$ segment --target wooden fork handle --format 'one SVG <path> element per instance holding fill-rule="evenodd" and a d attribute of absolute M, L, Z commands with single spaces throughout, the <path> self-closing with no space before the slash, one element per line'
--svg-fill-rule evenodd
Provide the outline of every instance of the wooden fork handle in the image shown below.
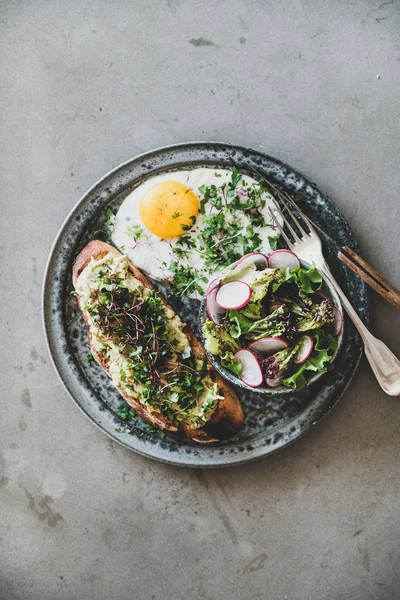
<path fill-rule="evenodd" d="M 400 310 L 400 291 L 398 290 L 391 284 L 377 271 L 351 249 L 345 245 L 338 253 L 338 258 L 349 268 L 367 283 L 371 287 L 397 309 Z"/>

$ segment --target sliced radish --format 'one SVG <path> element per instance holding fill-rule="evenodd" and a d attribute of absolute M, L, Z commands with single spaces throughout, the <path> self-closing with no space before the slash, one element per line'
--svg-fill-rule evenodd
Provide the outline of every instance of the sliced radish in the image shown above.
<path fill-rule="evenodd" d="M 253 252 L 245 255 L 238 261 L 238 264 L 240 264 L 244 261 L 248 259 L 252 259 L 251 260 L 256 266 L 259 270 L 263 270 L 268 267 L 268 258 L 263 254 L 259 252 Z"/>
<path fill-rule="evenodd" d="M 268 263 L 270 268 L 277 268 L 281 269 L 286 268 L 296 268 L 301 266 L 299 258 L 292 252 L 288 250 L 284 249 L 280 249 L 273 252 L 269 255 L 268 259 Z"/>
<path fill-rule="evenodd" d="M 225 310 L 218 305 L 216 301 L 216 296 L 219 288 L 218 286 L 213 288 L 207 293 L 206 300 L 206 304 L 207 312 L 209 317 L 213 323 L 218 324 L 222 323 L 222 318 L 226 312 Z"/>
<path fill-rule="evenodd" d="M 266 380 L 266 384 L 269 386 L 267 387 L 275 388 L 280 386 L 282 382 L 283 378 L 283 376 L 279 376 L 275 378 L 267 378 Z"/>
<path fill-rule="evenodd" d="M 212 290 L 214 288 L 219 286 L 219 279 L 217 278 L 213 278 L 208 284 L 206 290 L 206 294 Z"/>
<path fill-rule="evenodd" d="M 275 310 L 281 306 L 285 305 L 284 304 L 283 302 L 275 301 L 276 302 L 272 302 L 269 307 L 269 314 L 272 314 Z"/>
<path fill-rule="evenodd" d="M 336 307 L 332 307 L 335 312 L 335 316 L 333 324 L 334 329 L 334 333 L 337 337 L 338 336 L 340 335 L 343 329 L 343 327 L 344 321 L 342 312 Z"/>
<path fill-rule="evenodd" d="M 314 340 L 310 335 L 305 335 L 300 338 L 299 343 L 299 347 L 293 358 L 293 362 L 297 365 L 304 363 L 310 355 L 313 349 L 314 345 Z"/>
<path fill-rule="evenodd" d="M 241 362 L 242 366 L 242 370 L 240 378 L 244 383 L 252 387 L 257 387 L 261 385 L 263 381 L 263 376 L 261 368 L 259 362 L 254 354 L 250 350 L 246 349 L 240 349 L 235 353 L 235 358 Z"/>
<path fill-rule="evenodd" d="M 252 290 L 248 284 L 242 281 L 233 281 L 225 284 L 218 288 L 216 294 L 216 302 L 220 308 L 232 310 L 239 309 L 248 304 L 252 294 Z"/>
<path fill-rule="evenodd" d="M 250 350 L 259 352 L 266 355 L 271 355 L 284 349 L 288 348 L 288 343 L 281 338 L 277 337 L 266 337 L 252 342 L 249 346 Z"/>

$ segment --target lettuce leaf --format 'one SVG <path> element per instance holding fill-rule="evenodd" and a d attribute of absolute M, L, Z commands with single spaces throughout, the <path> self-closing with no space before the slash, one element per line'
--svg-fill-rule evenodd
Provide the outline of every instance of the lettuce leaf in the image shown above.
<path fill-rule="evenodd" d="M 252 300 L 256 301 L 264 299 L 268 294 L 269 290 L 271 286 L 278 276 L 277 272 L 272 271 L 262 275 L 261 277 L 258 277 L 251 282 L 252 294 Z"/>
<path fill-rule="evenodd" d="M 302 306 L 294 301 L 293 300 L 284 298 L 284 302 L 296 316 L 296 329 L 300 332 L 304 332 L 312 330 L 319 329 L 332 324 L 334 320 L 334 316 L 332 304 L 329 300 L 324 300 L 317 304 L 305 304 L 302 298 L 298 301 L 302 302 Z"/>
<path fill-rule="evenodd" d="M 273 282 L 271 288 L 272 292 L 274 292 L 278 290 L 281 286 L 282 285 L 288 282 L 294 282 L 293 276 L 293 272 L 290 268 L 280 269 L 280 274 L 278 278 Z"/>
<path fill-rule="evenodd" d="M 323 279 L 322 277 L 315 267 L 311 267 L 310 269 L 302 269 L 300 268 L 295 270 L 295 274 L 298 278 L 298 283 L 302 284 L 300 286 L 303 291 L 308 294 L 312 294 L 316 290 L 320 289 L 322 285 Z M 318 285 L 312 285 L 316 283 Z"/>
<path fill-rule="evenodd" d="M 256 277 L 251 283 L 252 293 L 251 300 L 244 308 L 240 309 L 241 314 L 255 322 L 265 316 L 264 300 L 268 295 L 272 285 L 277 277 L 281 278 L 281 274 L 277 271 L 271 271 Z"/>
<path fill-rule="evenodd" d="M 226 319 L 230 320 L 231 326 L 229 332 L 232 337 L 236 339 L 243 335 L 245 335 L 254 322 L 243 314 L 242 314 L 241 310 L 235 310 L 233 311 L 228 311 L 226 315 Z"/>
<path fill-rule="evenodd" d="M 234 358 L 234 354 L 231 352 L 227 352 L 220 356 L 220 361 L 222 366 L 227 369 L 233 373 L 239 378 L 242 370 L 242 363 Z"/>
<path fill-rule="evenodd" d="M 337 348 L 338 343 L 337 338 L 330 334 L 326 335 L 323 331 L 319 331 L 314 334 L 315 342 L 314 348 L 309 358 L 290 376 L 285 378 L 282 383 L 286 386 L 291 388 L 297 391 L 308 385 L 308 381 L 314 372 L 318 372 L 322 373 L 327 371 Z"/>
<path fill-rule="evenodd" d="M 236 311 L 242 313 L 240 314 L 244 316 L 253 321 L 257 321 L 265 315 L 265 311 L 263 305 L 263 301 L 260 297 L 260 299 L 256 300 L 251 299 L 245 307 Z"/>
<path fill-rule="evenodd" d="M 301 268 L 287 269 L 283 269 L 281 272 L 281 277 L 272 283 L 272 291 L 275 292 L 285 283 L 295 283 L 301 290 L 307 294 L 311 294 L 322 287 L 323 278 L 314 266 L 308 269 Z"/>
<path fill-rule="evenodd" d="M 229 352 L 233 355 L 240 347 L 237 341 L 230 335 L 228 323 L 220 325 L 215 324 L 211 320 L 207 319 L 203 324 L 202 331 L 206 350 L 212 354 L 222 356 Z"/>
<path fill-rule="evenodd" d="M 297 351 L 299 347 L 299 342 L 297 342 L 290 347 L 280 351 L 272 355 L 265 358 L 260 361 L 261 368 L 265 377 L 265 378 L 269 378 L 274 379 L 280 376 L 283 376 L 287 369 L 290 365 L 294 355 Z"/>
<path fill-rule="evenodd" d="M 275 311 L 261 319 L 258 320 L 252 323 L 245 335 L 247 340 L 256 340 L 265 337 L 280 337 L 284 335 L 290 338 L 295 332 L 294 326 L 291 320 L 290 315 L 284 305 L 278 307 Z"/>

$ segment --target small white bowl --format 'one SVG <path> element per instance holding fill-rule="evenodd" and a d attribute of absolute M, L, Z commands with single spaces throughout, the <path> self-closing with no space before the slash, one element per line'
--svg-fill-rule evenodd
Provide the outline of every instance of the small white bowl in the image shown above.
<path fill-rule="evenodd" d="M 206 349 L 206 354 L 216 371 L 229 382 L 243 389 L 251 391 L 255 393 L 275 395 L 285 393 L 294 392 L 293 389 L 282 385 L 275 388 L 272 388 L 264 384 L 257 387 L 252 387 L 246 384 L 230 371 L 225 368 L 219 363 L 218 358 L 210 353 Z M 339 297 L 331 283 L 323 277 L 323 284 L 321 289 L 332 301 L 335 307 L 339 309 L 343 316 L 343 309 Z M 208 317 L 206 306 L 206 296 L 203 297 L 200 308 L 200 320 L 202 325 Z M 337 349 L 332 359 L 332 364 L 338 353 L 342 342 L 344 329 L 344 323 L 338 338 L 338 344 Z M 310 377 L 308 381 L 310 385 L 326 374 L 317 372 L 314 376 Z M 234 268 L 237 264 L 237 262 L 218 274 L 221 277 L 229 270 Z M 303 268 L 310 268 L 312 265 L 304 261 L 300 261 Z M 204 346 L 204 338 L 203 343 Z"/>

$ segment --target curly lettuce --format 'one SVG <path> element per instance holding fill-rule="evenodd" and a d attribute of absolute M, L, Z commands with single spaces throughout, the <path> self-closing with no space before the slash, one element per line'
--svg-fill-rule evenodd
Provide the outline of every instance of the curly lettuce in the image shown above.
<path fill-rule="evenodd" d="M 240 309 L 235 311 L 228 311 L 226 317 L 227 320 L 231 323 L 229 331 L 231 336 L 235 339 L 245 336 L 253 324 L 253 321 L 244 315 Z"/>
<path fill-rule="evenodd" d="M 313 350 L 309 358 L 291 375 L 283 379 L 282 383 L 286 386 L 291 388 L 296 391 L 300 390 L 308 385 L 309 380 L 316 371 L 322 373 L 327 371 L 332 360 L 337 350 L 338 344 L 337 338 L 331 334 L 326 334 L 322 331 L 314 332 L 315 344 Z"/>
<path fill-rule="evenodd" d="M 234 354 L 241 347 L 238 343 L 231 335 L 229 331 L 230 327 L 228 323 L 218 325 L 208 319 L 203 323 L 202 331 L 205 343 L 205 349 L 211 354 L 218 357 L 222 366 L 223 366 L 238 376 L 240 375 L 242 367 L 240 362 L 235 359 Z"/>
<path fill-rule="evenodd" d="M 263 318 L 253 323 L 245 334 L 245 338 L 248 340 L 257 340 L 266 337 L 284 337 L 290 340 L 293 339 L 296 330 L 293 321 L 291 313 L 288 310 L 284 304 L 270 314 Z"/>
<path fill-rule="evenodd" d="M 320 302 L 314 303 L 310 300 L 307 304 L 299 297 L 295 298 L 291 297 L 281 299 L 282 300 L 294 316 L 296 330 L 299 332 L 305 332 L 317 329 L 320 329 L 333 323 L 334 318 L 333 303 L 328 299 L 324 299 Z"/>
<path fill-rule="evenodd" d="M 290 367 L 292 363 L 292 359 L 299 347 L 299 341 L 292 346 L 276 353 L 260 361 L 261 368 L 266 379 L 275 379 L 284 375 Z"/>
<path fill-rule="evenodd" d="M 281 276 L 271 285 L 272 292 L 276 292 L 283 284 L 290 283 L 296 284 L 304 293 L 311 294 L 322 288 L 323 279 L 321 275 L 314 266 L 307 269 L 298 267 L 293 269 L 286 268 L 281 270 Z"/>
<path fill-rule="evenodd" d="M 251 320 L 256 321 L 266 315 L 265 305 L 265 301 L 269 294 L 273 284 L 280 276 L 280 271 L 267 269 L 267 272 L 257 276 L 251 283 L 252 293 L 250 302 L 242 309 L 240 309 L 241 314 Z"/>

